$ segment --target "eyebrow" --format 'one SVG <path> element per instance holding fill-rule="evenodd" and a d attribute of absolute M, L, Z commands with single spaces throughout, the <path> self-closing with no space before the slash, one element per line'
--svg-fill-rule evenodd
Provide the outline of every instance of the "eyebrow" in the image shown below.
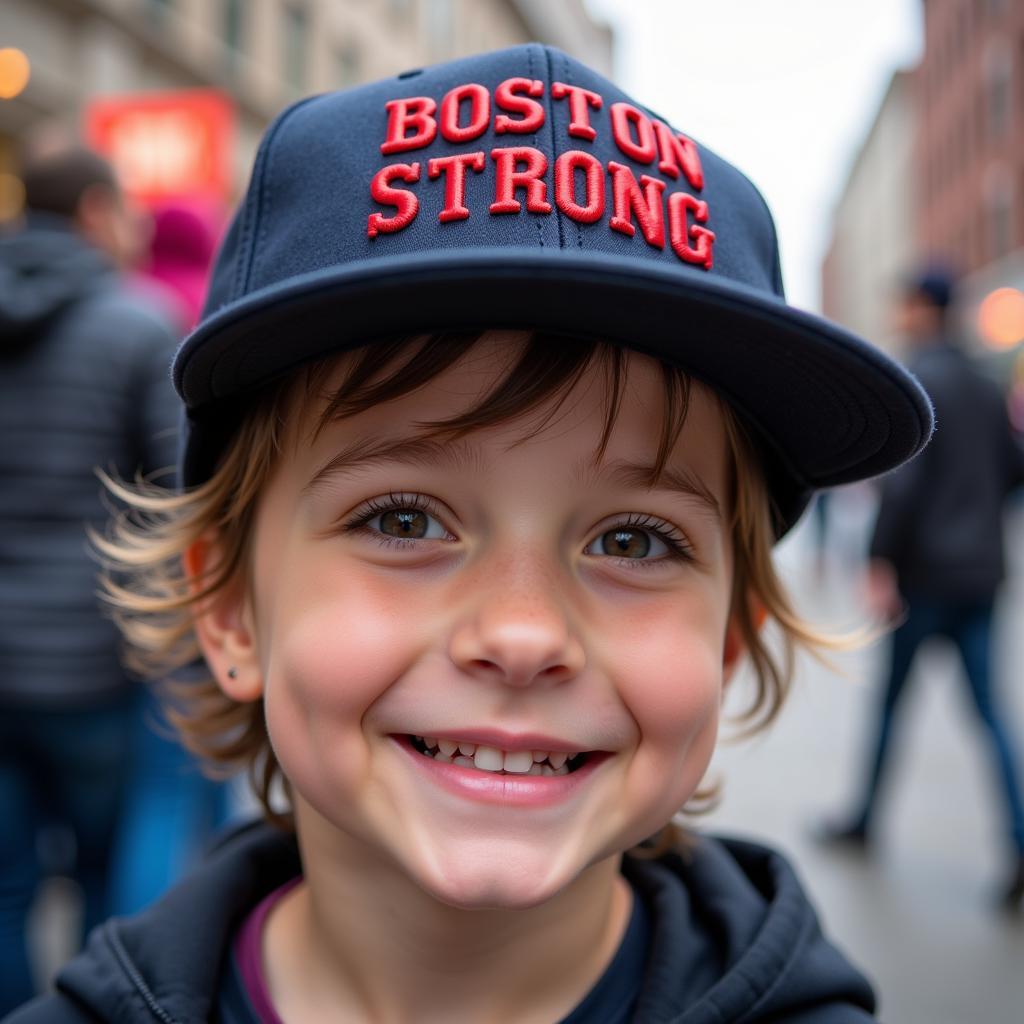
<path fill-rule="evenodd" d="M 723 518 L 720 503 L 713 493 L 696 474 L 685 468 L 665 467 L 657 474 L 655 465 L 623 460 L 616 460 L 599 467 L 589 460 L 581 460 L 577 463 L 574 478 L 582 484 L 601 477 L 625 487 L 651 491 L 658 490 L 678 493 L 698 500 L 719 522 Z"/>
<path fill-rule="evenodd" d="M 422 465 L 431 467 L 465 469 L 485 474 L 491 465 L 476 446 L 457 441 L 443 442 L 435 438 L 402 436 L 382 439 L 369 437 L 355 440 L 333 456 L 316 471 L 302 490 L 306 494 L 328 479 L 354 471 L 370 463 L 387 462 Z M 675 492 L 698 500 L 719 521 L 722 517 L 721 506 L 713 493 L 695 474 L 684 468 L 665 467 L 656 476 L 654 464 L 617 460 L 599 466 L 591 459 L 582 458 L 576 464 L 570 478 L 582 485 L 604 479 L 627 488 Z"/>
<path fill-rule="evenodd" d="M 319 468 L 303 488 L 303 492 L 307 493 L 329 478 L 357 470 L 370 463 L 387 462 L 413 464 L 443 468 L 459 468 L 485 472 L 489 465 L 478 448 L 456 441 L 445 442 L 427 437 L 407 437 L 379 438 L 368 437 L 356 440 L 337 453 Z"/>

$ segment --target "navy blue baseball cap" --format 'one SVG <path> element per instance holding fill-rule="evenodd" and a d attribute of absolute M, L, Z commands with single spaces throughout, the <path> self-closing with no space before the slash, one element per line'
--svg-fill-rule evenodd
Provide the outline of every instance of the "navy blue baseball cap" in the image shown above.
<path fill-rule="evenodd" d="M 350 90 L 310 97 L 286 109 L 270 126 L 259 148 L 249 187 L 217 258 L 203 319 L 176 354 L 172 378 L 186 408 L 180 481 L 190 487 L 210 477 L 251 393 L 306 361 L 400 334 L 449 329 L 528 328 L 606 340 L 682 368 L 720 393 L 746 422 L 762 453 L 780 535 L 795 522 L 813 490 L 880 474 L 916 454 L 927 442 L 933 423 L 930 401 L 914 379 L 882 353 L 838 326 L 785 304 L 774 224 L 760 193 L 737 169 L 668 124 L 600 75 L 556 49 L 530 44 L 410 72 Z"/>

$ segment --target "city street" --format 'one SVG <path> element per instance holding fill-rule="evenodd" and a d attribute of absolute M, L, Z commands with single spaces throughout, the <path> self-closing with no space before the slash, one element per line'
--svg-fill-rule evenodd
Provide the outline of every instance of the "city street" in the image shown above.
<path fill-rule="evenodd" d="M 1016 1024 L 1024 1018 L 1024 914 L 1010 920 L 991 909 L 992 888 L 1005 868 L 994 772 L 953 650 L 940 644 L 923 649 L 911 679 L 879 824 L 878 843 L 870 857 L 820 848 L 811 836 L 815 824 L 841 815 L 854 798 L 866 730 L 870 723 L 882 651 L 875 647 L 836 658 L 847 678 L 804 660 L 789 704 L 769 734 L 721 750 L 715 761 L 724 789 L 720 806 L 700 827 L 762 839 L 783 849 L 796 863 L 832 939 L 871 976 L 880 995 L 880 1019 L 893 1024 Z M 870 509 L 853 494 L 835 512 L 837 538 L 820 584 L 815 581 L 813 544 L 808 522 L 781 546 L 780 563 L 803 613 L 821 624 L 848 628 L 857 622 L 855 551 L 862 539 Z M 1005 589 L 1000 617 L 1000 679 L 1019 744 L 1024 744 L 1024 678 L 1020 669 L 1024 652 L 1024 517 L 1017 511 L 1012 523 L 1014 573 Z M 841 557 L 844 537 L 850 560 Z"/>

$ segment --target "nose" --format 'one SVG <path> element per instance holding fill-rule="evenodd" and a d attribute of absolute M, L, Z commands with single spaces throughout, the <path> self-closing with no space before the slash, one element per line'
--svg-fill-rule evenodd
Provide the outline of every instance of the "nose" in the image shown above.
<path fill-rule="evenodd" d="M 489 573 L 486 585 L 467 594 L 466 611 L 453 630 L 449 646 L 450 658 L 461 670 L 480 679 L 519 687 L 563 682 L 578 675 L 585 665 L 585 651 L 553 581 L 540 573 L 525 571 L 520 566 L 519 571 Z"/>

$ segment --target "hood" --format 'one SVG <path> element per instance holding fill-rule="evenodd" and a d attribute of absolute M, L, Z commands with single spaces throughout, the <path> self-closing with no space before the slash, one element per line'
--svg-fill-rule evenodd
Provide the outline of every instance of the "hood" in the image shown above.
<path fill-rule="evenodd" d="M 633 1020 L 663 1024 L 716 1024 L 732 1023 L 843 1024 L 873 1020 L 875 1000 L 870 984 L 823 935 L 817 917 L 792 868 L 779 853 L 743 839 L 702 839 L 686 855 L 672 854 L 652 861 L 625 857 L 624 873 L 651 908 L 654 925 L 645 983 Z"/>
<path fill-rule="evenodd" d="M 14 234 L 0 237 L 0 348 L 11 341 L 35 334 L 53 317 L 77 299 L 95 289 L 101 279 L 113 275 L 113 269 L 102 253 L 79 237 L 68 222 L 55 216 L 32 220 L 26 228 Z"/>
<path fill-rule="evenodd" d="M 851 1024 L 872 1019 L 873 995 L 864 977 L 822 936 L 815 915 L 790 866 L 776 853 L 744 841 L 700 839 L 691 852 L 649 860 L 625 858 L 624 872 L 649 910 L 651 929 L 645 978 L 633 1021 L 654 1024 L 713 1024 L 787 1021 L 796 1024 Z M 223 955 L 240 920 L 262 897 L 301 871 L 295 839 L 259 823 L 232 835 L 194 874 L 146 911 L 132 918 L 111 921 L 92 932 L 86 950 L 61 971 L 56 986 L 92 1019 L 119 1024 L 173 1020 L 179 1024 L 198 1024 L 211 1018 Z M 61 1020 L 52 997 L 27 1008 L 18 1024 Z"/>

